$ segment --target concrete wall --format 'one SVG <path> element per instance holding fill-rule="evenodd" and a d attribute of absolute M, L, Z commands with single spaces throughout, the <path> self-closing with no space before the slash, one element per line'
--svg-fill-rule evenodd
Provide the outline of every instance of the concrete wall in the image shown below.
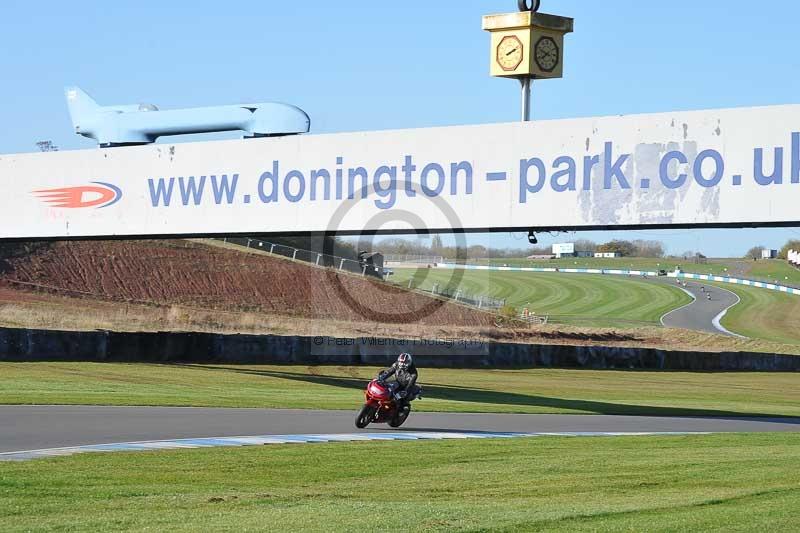
<path fill-rule="evenodd" d="M 206 333 L 153 333 L 73 332 L 0 328 L 0 361 L 129 361 L 162 363 L 173 362 L 213 362 L 236 363 L 362 364 L 383 365 L 391 361 L 400 351 L 411 351 L 421 367 L 548 367 L 604 369 L 727 370 L 800 371 L 800 356 L 747 353 L 732 353 L 672 352 L 663 350 L 590 346 L 532 345 L 527 344 L 405 340 L 378 338 L 345 338 L 282 336 L 226 335 Z"/>

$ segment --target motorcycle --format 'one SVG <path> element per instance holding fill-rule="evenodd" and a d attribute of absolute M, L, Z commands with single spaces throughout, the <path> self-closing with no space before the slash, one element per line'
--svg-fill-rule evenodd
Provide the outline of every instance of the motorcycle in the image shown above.
<path fill-rule="evenodd" d="M 400 427 L 407 419 L 411 410 L 410 402 L 400 402 L 396 395 L 398 384 L 394 382 L 388 382 L 380 375 L 368 383 L 365 392 L 365 402 L 358 414 L 355 421 L 356 427 L 362 429 L 371 423 L 387 423 L 392 427 Z"/>

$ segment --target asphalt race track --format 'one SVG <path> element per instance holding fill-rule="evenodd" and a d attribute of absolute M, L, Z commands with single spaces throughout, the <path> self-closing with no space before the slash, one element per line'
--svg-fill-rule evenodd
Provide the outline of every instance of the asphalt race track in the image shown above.
<path fill-rule="evenodd" d="M 356 411 L 324 411 L 159 407 L 47 406 L 0 406 L 0 453 L 6 452 L 109 443 L 191 438 L 262 435 L 359 433 L 353 425 Z M 605 415 L 544 415 L 413 413 L 402 430 L 424 432 L 470 431 L 491 432 L 737 432 L 800 431 L 800 418 L 734 418 L 609 416 Z M 366 432 L 392 430 L 388 426 L 381 424 L 367 427 Z"/>
<path fill-rule="evenodd" d="M 739 302 L 739 298 L 735 293 L 717 286 L 705 285 L 700 282 L 686 282 L 686 286 L 679 287 L 694 297 L 694 302 L 664 315 L 661 320 L 662 324 L 667 327 L 687 329 L 712 333 L 734 335 L 719 324 L 719 320 L 724 312 Z M 670 284 L 676 284 L 675 280 L 670 280 Z M 711 300 L 707 299 L 710 294 Z"/>

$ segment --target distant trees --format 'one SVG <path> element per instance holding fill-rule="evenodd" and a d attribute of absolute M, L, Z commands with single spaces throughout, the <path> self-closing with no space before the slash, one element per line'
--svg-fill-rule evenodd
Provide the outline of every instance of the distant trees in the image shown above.
<path fill-rule="evenodd" d="M 487 247 L 482 245 L 472 245 L 467 248 L 454 246 L 444 246 L 440 235 L 434 235 L 429 244 L 423 240 L 409 240 L 401 238 L 389 238 L 376 242 L 360 241 L 357 247 L 361 250 L 379 251 L 385 254 L 431 256 L 441 256 L 448 259 L 471 258 L 524 258 L 533 253 L 530 248 L 526 249 L 508 248 L 503 249 Z"/>
<path fill-rule="evenodd" d="M 430 246 L 423 241 L 413 241 L 400 238 L 388 238 L 375 243 L 370 243 L 370 248 L 375 251 L 379 251 L 385 254 L 410 255 L 434 255 Z M 366 249 L 360 241 L 359 248 Z M 439 246 L 439 250 L 445 250 L 445 247 Z M 442 243 L 440 238 L 439 244 Z M 440 256 L 441 253 L 435 254 Z"/>
<path fill-rule="evenodd" d="M 762 250 L 766 247 L 763 245 L 758 245 L 748 250 L 744 257 L 748 259 L 760 259 L 762 256 Z"/>
<path fill-rule="evenodd" d="M 495 248 L 477 244 L 464 249 L 444 245 L 441 236 L 433 234 L 429 244 L 425 239 L 409 240 L 402 238 L 389 238 L 376 242 L 358 242 L 358 249 L 368 249 L 386 254 L 432 256 L 442 256 L 449 259 L 466 256 L 470 258 L 480 259 L 489 258 L 523 258 L 533 255 L 551 255 L 552 249 L 550 245 L 529 246 L 518 248 Z M 615 240 L 599 245 L 590 239 L 578 239 L 574 241 L 576 252 L 615 252 L 622 256 L 627 257 L 661 258 L 665 256 L 665 250 L 662 242 L 651 240 Z"/>
<path fill-rule="evenodd" d="M 636 240 L 632 242 L 635 249 L 635 254 L 637 257 L 654 258 L 659 258 L 664 257 L 665 253 L 663 243 L 659 241 L 641 240 Z"/>
<path fill-rule="evenodd" d="M 599 246 L 593 241 L 586 239 L 579 239 L 575 241 L 575 250 L 582 252 L 596 252 Z"/>
<path fill-rule="evenodd" d="M 800 240 L 792 239 L 787 242 L 781 249 L 778 256 L 782 259 L 787 259 L 789 250 L 800 251 Z"/>
<path fill-rule="evenodd" d="M 473 258 L 484 258 L 489 257 L 488 252 L 489 251 L 485 246 L 479 245 L 473 245 L 468 248 L 468 257 Z"/>
<path fill-rule="evenodd" d="M 432 237 L 430 248 L 431 252 L 435 255 L 440 255 L 444 247 L 442 240 L 440 235 L 436 234 Z"/>
<path fill-rule="evenodd" d="M 612 240 L 612 241 L 602 244 L 597 247 L 597 252 L 613 253 L 617 253 L 621 256 L 625 257 L 634 255 L 635 247 L 633 243 L 629 241 L 619 240 Z"/>
<path fill-rule="evenodd" d="M 351 259 L 355 259 L 357 256 L 356 246 L 352 243 L 337 237 L 305 234 L 290 236 L 273 236 L 262 239 L 271 243 L 303 250 L 308 250 L 320 253 L 326 253 L 332 255 Z M 261 241 L 260 237 L 253 236 L 252 239 Z"/>
<path fill-rule="evenodd" d="M 596 251 L 601 252 L 615 252 L 624 257 L 635 257 L 658 258 L 664 257 L 665 253 L 663 244 L 659 241 L 637 240 L 632 241 L 620 240 L 613 240 L 596 247 Z"/>

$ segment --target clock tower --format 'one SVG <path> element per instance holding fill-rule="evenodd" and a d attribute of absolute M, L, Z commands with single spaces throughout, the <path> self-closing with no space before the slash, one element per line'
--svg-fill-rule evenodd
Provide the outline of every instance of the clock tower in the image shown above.
<path fill-rule="evenodd" d="M 531 80 L 539 79 L 562 78 L 564 53 L 563 54 L 564 36 L 573 31 L 573 18 L 538 13 L 539 0 L 534 0 L 529 8 L 526 0 L 518 0 L 520 12 L 489 15 L 483 17 L 483 29 L 491 33 L 490 58 L 490 76 L 513 78 L 519 79 L 523 86 L 523 120 L 527 120 L 529 115 L 528 98 Z"/>

